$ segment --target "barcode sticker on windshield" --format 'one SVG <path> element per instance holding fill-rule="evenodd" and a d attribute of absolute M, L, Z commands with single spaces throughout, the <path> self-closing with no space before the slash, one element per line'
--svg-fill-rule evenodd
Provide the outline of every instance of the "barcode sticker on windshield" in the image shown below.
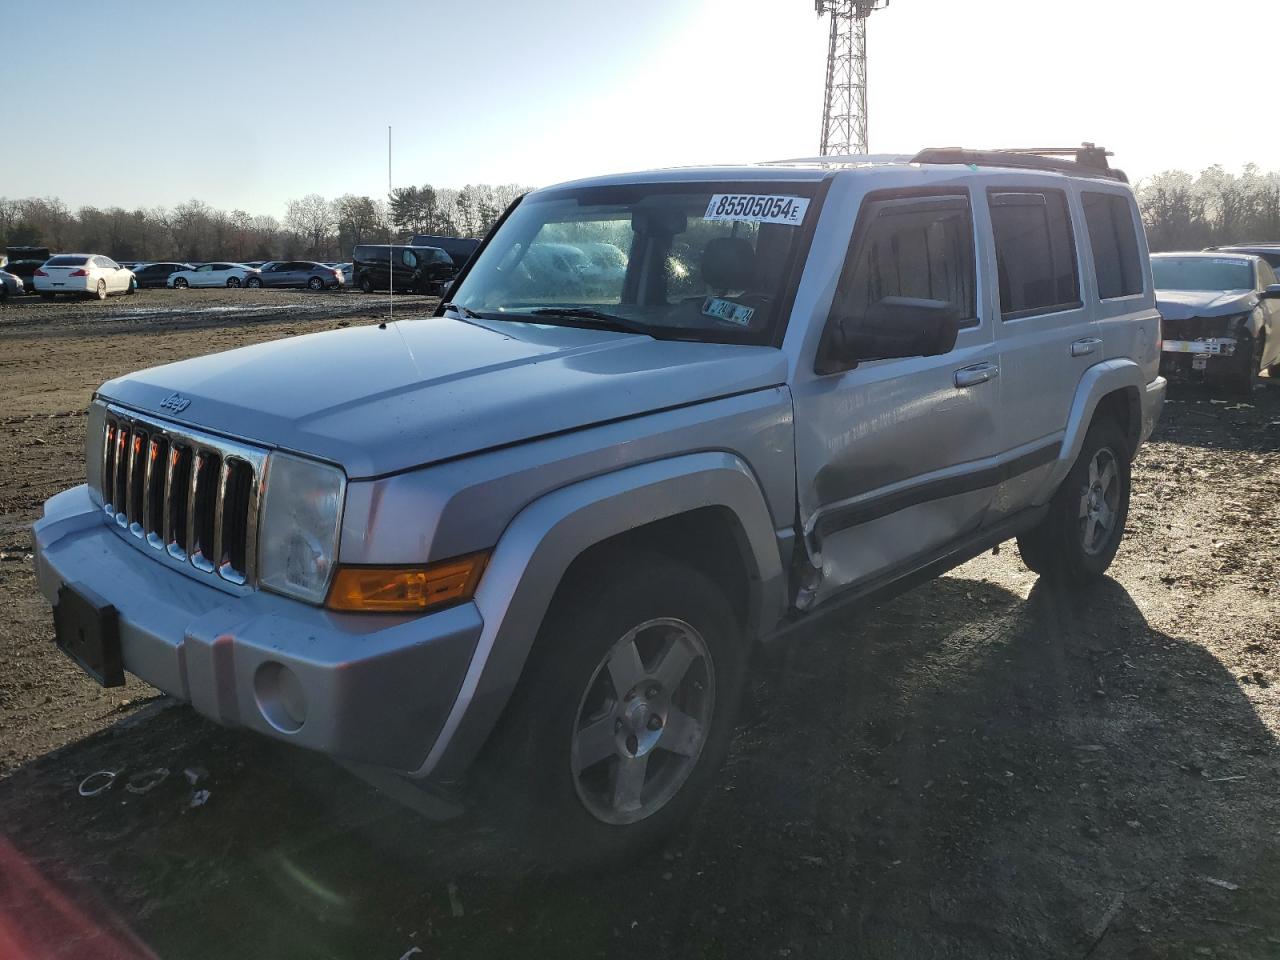
<path fill-rule="evenodd" d="M 808 198 L 772 195 L 715 194 L 710 199 L 703 219 L 710 221 L 739 221 L 799 225 L 803 220 L 809 202 Z"/>

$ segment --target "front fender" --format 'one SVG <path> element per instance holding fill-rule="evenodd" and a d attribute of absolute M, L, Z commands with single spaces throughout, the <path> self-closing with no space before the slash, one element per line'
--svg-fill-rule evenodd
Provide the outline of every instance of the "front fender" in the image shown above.
<path fill-rule="evenodd" d="M 1141 425 L 1138 431 L 1132 438 L 1135 453 L 1137 444 L 1150 432 L 1146 424 L 1147 412 L 1144 408 L 1144 398 L 1147 392 L 1146 378 L 1141 367 L 1130 359 L 1111 359 L 1094 365 L 1083 374 L 1072 404 L 1058 458 L 1049 472 L 1034 502 L 1045 503 L 1059 487 L 1079 455 L 1100 400 L 1110 394 L 1121 390 L 1129 407 L 1130 420 Z"/>
<path fill-rule="evenodd" d="M 494 551 L 474 600 L 485 624 L 473 658 L 441 733 L 415 777 L 451 780 L 463 773 L 490 734 L 517 683 L 552 598 L 570 564 L 587 549 L 611 537 L 660 520 L 705 507 L 725 507 L 740 523 L 753 573 L 753 622 L 769 626 L 781 618 L 785 609 L 785 579 L 768 508 L 754 474 L 740 458 L 725 452 L 705 452 L 642 464 L 572 484 L 545 495 L 524 508 L 509 524 Z"/>

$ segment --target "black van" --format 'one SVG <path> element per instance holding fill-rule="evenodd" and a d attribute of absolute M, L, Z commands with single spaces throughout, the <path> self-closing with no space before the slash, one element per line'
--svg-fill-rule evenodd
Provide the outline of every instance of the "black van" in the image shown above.
<path fill-rule="evenodd" d="M 48 247 L 24 246 L 8 246 L 5 251 L 8 262 L 1 268 L 21 278 L 25 292 L 34 293 L 34 272 L 52 256 Z"/>
<path fill-rule="evenodd" d="M 388 289 L 389 281 L 393 278 L 395 291 L 431 294 L 439 294 L 457 272 L 454 262 L 445 251 L 437 247 L 363 244 L 354 247 L 352 265 L 353 283 L 366 293 Z"/>
<path fill-rule="evenodd" d="M 457 270 L 461 270 L 479 246 L 481 241 L 477 239 L 432 235 L 414 235 L 409 242 L 415 246 L 428 246 L 440 248 L 450 256 Z"/>

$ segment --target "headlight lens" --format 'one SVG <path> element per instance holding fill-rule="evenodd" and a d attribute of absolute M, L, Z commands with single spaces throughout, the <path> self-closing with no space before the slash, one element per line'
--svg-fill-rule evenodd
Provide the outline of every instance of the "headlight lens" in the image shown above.
<path fill-rule="evenodd" d="M 345 475 L 336 467 L 277 452 L 270 455 L 259 537 L 259 582 L 262 587 L 305 601 L 318 604 L 324 601 L 336 559 L 340 523 L 345 490 Z"/>

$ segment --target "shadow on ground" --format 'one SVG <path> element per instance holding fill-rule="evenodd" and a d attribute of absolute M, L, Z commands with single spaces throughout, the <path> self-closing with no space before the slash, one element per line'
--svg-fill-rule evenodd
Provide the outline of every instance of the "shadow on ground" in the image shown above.
<path fill-rule="evenodd" d="M 1280 865 L 1276 853 L 1276 804 L 1236 806 L 1243 779 L 1279 784 L 1276 744 L 1233 678 L 1202 648 L 1150 629 L 1122 586 L 1109 579 L 1082 595 L 1064 596 L 1037 584 L 1027 601 L 987 582 L 948 576 L 865 615 L 759 657 L 746 717 L 719 785 L 697 819 L 663 851 L 613 872 L 536 881 L 503 874 L 482 827 L 426 824 L 319 758 L 213 727 L 183 708 L 166 709 L 30 764 L 0 785 L 0 956 L 8 934 L 67 945 L 67 956 L 252 957 L 402 957 L 416 945 L 428 957 L 556 956 L 855 957 L 1182 957 L 1207 948 L 1216 956 L 1270 956 L 1280 949 Z M 115 786 L 94 798 L 78 796 L 79 779 L 101 767 L 125 771 Z M 171 774 L 145 795 L 124 790 L 125 776 L 161 765 Z M 204 767 L 208 778 L 192 788 L 181 771 Z M 198 786 L 211 791 L 204 806 L 189 806 Z"/>

